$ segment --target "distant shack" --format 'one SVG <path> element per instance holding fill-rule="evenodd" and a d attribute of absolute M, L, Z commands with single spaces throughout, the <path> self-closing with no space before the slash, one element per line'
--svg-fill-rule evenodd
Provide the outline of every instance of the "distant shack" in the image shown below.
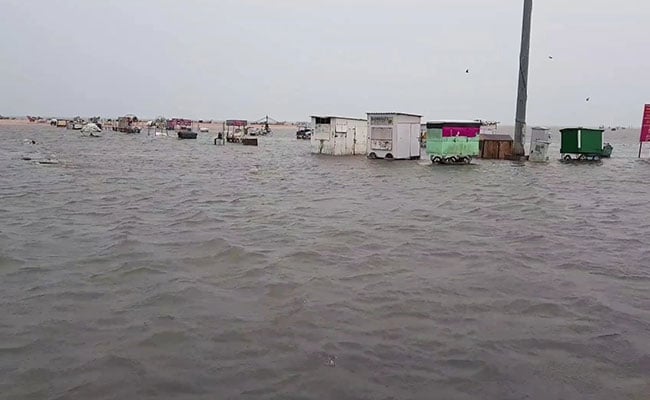
<path fill-rule="evenodd" d="M 510 135 L 502 134 L 480 134 L 479 150 L 480 158 L 485 159 L 496 159 L 503 160 L 508 159 L 512 156 L 514 148 L 514 140 Z"/>

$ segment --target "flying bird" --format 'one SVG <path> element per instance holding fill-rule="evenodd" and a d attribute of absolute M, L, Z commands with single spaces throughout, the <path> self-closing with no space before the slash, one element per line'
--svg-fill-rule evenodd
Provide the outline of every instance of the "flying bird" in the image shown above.
<path fill-rule="evenodd" d="M 548 58 L 550 59 L 554 59 L 552 58 L 554 57 L 549 55 Z"/>
<path fill-rule="evenodd" d="M 590 97 L 587 97 L 586 100 L 588 103 L 590 101 Z"/>
<path fill-rule="evenodd" d="M 465 73 L 466 71 L 466 74 L 469 74 L 469 69 L 466 69 Z"/>

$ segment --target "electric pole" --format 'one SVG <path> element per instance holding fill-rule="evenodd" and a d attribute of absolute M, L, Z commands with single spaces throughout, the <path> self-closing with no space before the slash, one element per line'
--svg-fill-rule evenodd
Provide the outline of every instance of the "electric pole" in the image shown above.
<path fill-rule="evenodd" d="M 524 144 L 524 133 L 526 129 L 526 110 L 527 102 L 529 61 L 530 43 L 532 8 L 532 0 L 524 0 L 524 5 L 520 59 L 519 79 L 516 112 L 514 148 L 514 155 L 516 159 L 525 155 Z"/>

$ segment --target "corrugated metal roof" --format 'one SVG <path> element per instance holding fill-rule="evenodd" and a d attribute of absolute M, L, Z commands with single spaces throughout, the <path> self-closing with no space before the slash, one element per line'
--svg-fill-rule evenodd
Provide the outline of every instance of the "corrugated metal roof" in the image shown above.
<path fill-rule="evenodd" d="M 560 129 L 560 132 L 566 131 L 577 130 L 582 130 L 599 131 L 604 132 L 604 129 L 598 128 L 579 127 L 568 127 L 566 128 Z"/>
<path fill-rule="evenodd" d="M 513 141 L 513 139 L 510 135 L 504 134 L 480 134 L 480 140 L 491 141 Z"/>
<path fill-rule="evenodd" d="M 339 116 L 329 115 L 312 115 L 311 118 L 322 118 L 341 119 L 349 120 L 362 121 L 367 121 L 367 119 L 361 118 L 356 118 Z"/>
<path fill-rule="evenodd" d="M 437 120 L 427 121 L 427 123 L 432 124 L 450 124 L 454 123 L 463 124 L 482 124 L 481 121 L 477 120 L 455 120 L 449 119 L 451 120 Z"/>
<path fill-rule="evenodd" d="M 426 125 L 428 129 L 442 129 L 446 127 L 469 128 L 480 128 L 482 125 L 480 121 L 475 121 L 465 120 L 467 121 L 459 120 L 448 120 L 444 121 L 428 121 Z"/>
<path fill-rule="evenodd" d="M 407 116 L 420 117 L 420 118 L 423 116 L 416 114 L 405 113 L 397 112 L 369 112 L 366 114 L 371 115 L 400 115 Z"/>

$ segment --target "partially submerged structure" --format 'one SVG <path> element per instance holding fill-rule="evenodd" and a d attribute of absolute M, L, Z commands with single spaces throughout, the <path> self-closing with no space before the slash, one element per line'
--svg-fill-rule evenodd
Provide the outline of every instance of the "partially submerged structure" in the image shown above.
<path fill-rule="evenodd" d="M 369 139 L 367 152 L 368 158 L 397 159 L 420 159 L 420 130 L 421 116 L 413 114 L 389 112 L 387 113 L 368 113 L 368 121 Z"/>
<path fill-rule="evenodd" d="M 179 139 L 196 139 L 197 137 L 197 132 L 195 132 L 191 130 L 190 130 L 185 129 L 177 131 L 178 140 Z"/>
<path fill-rule="evenodd" d="M 191 131 L 193 125 L 193 121 L 189 119 L 177 118 L 172 118 L 168 120 L 167 119 L 167 124 L 166 129 L 169 130 L 173 130 L 177 131 L 182 130 L 189 130 Z"/>
<path fill-rule="evenodd" d="M 513 138 L 509 135 L 503 134 L 481 134 L 479 140 L 479 156 L 483 159 L 498 159 L 503 160 L 511 158 L 513 154 L 514 142 Z"/>
<path fill-rule="evenodd" d="M 225 137 L 227 142 L 234 143 L 240 143 L 245 135 L 248 123 L 246 120 L 227 120 L 224 125 L 224 131 Z"/>
<path fill-rule="evenodd" d="M 113 126 L 113 130 L 125 133 L 140 133 L 141 129 L 137 124 L 139 119 L 134 115 L 129 114 L 123 117 L 119 117 L 117 126 Z"/>
<path fill-rule="evenodd" d="M 479 135 L 482 125 L 480 121 L 458 120 L 445 120 L 441 121 L 433 121 L 427 122 L 426 147 L 426 151 L 428 156 L 433 163 L 470 163 L 473 157 L 479 156 Z"/>
<path fill-rule="evenodd" d="M 366 119 L 362 119 L 331 116 L 311 116 L 312 132 L 310 132 L 311 140 L 311 153 L 333 155 L 339 156 L 346 155 L 366 155 L 367 143 L 368 124 Z"/>
<path fill-rule="evenodd" d="M 603 129 L 597 129 L 578 127 L 576 128 L 565 128 L 560 130 L 561 134 L 561 150 L 562 158 L 568 161 L 573 160 L 574 155 L 579 160 L 599 160 L 602 158 L 610 157 L 614 148 L 608 143 L 603 144 Z"/>
<path fill-rule="evenodd" d="M 551 136 L 548 128 L 542 127 L 534 127 L 530 130 L 532 131 L 529 155 L 529 161 L 536 162 L 544 162 L 549 161 L 548 150 L 551 143 Z"/>
<path fill-rule="evenodd" d="M 313 132 L 312 128 L 304 127 L 300 127 L 296 132 L 296 139 L 301 140 L 310 140 Z"/>

